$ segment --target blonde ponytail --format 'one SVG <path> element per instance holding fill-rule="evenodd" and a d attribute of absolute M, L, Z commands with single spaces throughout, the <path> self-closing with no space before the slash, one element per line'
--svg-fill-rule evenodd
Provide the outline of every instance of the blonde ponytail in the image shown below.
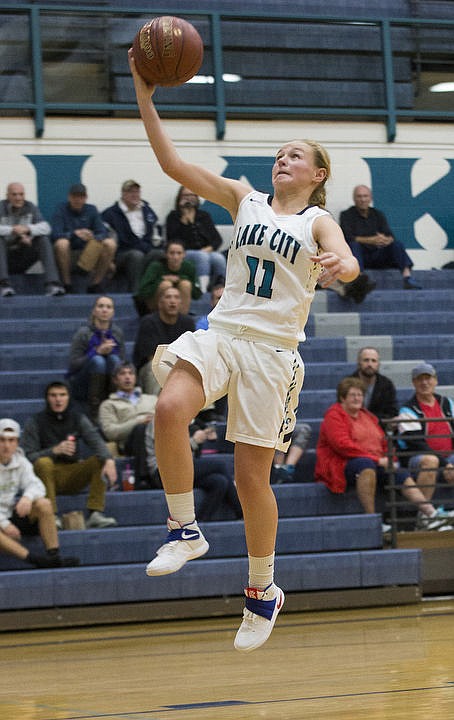
<path fill-rule="evenodd" d="M 310 204 L 317 205 L 324 208 L 326 204 L 326 193 L 325 184 L 331 175 L 331 164 L 329 155 L 325 148 L 319 143 L 313 140 L 306 139 L 302 141 L 312 149 L 313 153 L 314 163 L 317 168 L 324 168 L 326 171 L 326 176 L 317 186 L 312 193 L 309 199 Z"/>

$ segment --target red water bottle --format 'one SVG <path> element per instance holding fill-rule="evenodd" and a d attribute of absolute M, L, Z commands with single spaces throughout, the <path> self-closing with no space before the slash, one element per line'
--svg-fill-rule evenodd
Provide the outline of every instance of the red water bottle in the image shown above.
<path fill-rule="evenodd" d="M 123 470 L 122 475 L 122 487 L 123 491 L 130 491 L 134 490 L 135 480 L 134 474 L 131 468 L 129 463 L 128 463 L 125 470 Z"/>

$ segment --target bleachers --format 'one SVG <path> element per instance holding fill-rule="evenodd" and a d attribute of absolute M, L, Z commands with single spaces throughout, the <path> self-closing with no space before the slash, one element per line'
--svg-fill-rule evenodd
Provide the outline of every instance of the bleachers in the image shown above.
<path fill-rule="evenodd" d="M 162 491 L 140 491 L 131 493 L 108 493 L 106 512 L 117 515 L 120 526 L 111 530 L 60 531 L 62 552 L 80 555 L 83 565 L 79 568 L 22 572 L 25 564 L 12 558 L 0 557 L 0 610 L 91 605 L 238 594 L 247 566 L 243 527 L 241 522 L 226 519 L 202 525 L 211 543 L 206 559 L 193 562 L 176 575 L 151 580 L 144 574 L 144 565 L 153 555 L 162 538 L 166 512 Z M 363 515 L 354 496 L 332 498 L 326 488 L 313 483 L 274 487 L 281 517 L 277 546 L 279 578 L 289 592 L 296 592 L 393 586 L 418 586 L 420 581 L 420 554 L 418 550 L 382 551 L 381 515 Z M 73 498 L 59 497 L 59 510 L 82 508 L 85 497 L 80 495 Z M 30 547 L 38 547 L 39 540 L 25 541 Z"/>
<path fill-rule="evenodd" d="M 360 307 L 330 291 L 317 291 L 308 328 L 308 340 L 300 346 L 306 367 L 306 380 L 301 396 L 301 419 L 312 424 L 312 442 L 297 469 L 295 484 L 274 486 L 281 518 L 277 550 L 279 579 L 289 592 L 331 592 L 341 589 L 393 588 L 414 587 L 417 597 L 421 580 L 421 551 L 383 549 L 380 514 L 365 517 L 354 493 L 338 496 L 313 481 L 316 439 L 324 410 L 334 401 L 337 382 L 355 367 L 357 349 L 367 341 L 380 348 L 386 373 L 397 379 L 399 401 L 404 401 L 411 393 L 410 370 L 413 361 L 425 360 L 436 364 L 441 385 L 454 385 L 453 343 L 450 321 L 454 310 L 453 271 L 414 272 L 425 289 L 418 291 L 403 291 L 398 271 L 371 272 L 379 286 Z M 55 571 L 25 571 L 23 562 L 0 556 L 0 610 L 157 601 L 165 599 L 239 594 L 246 568 L 243 523 L 234 520 L 228 507 L 218 509 L 217 522 L 206 524 L 205 530 L 211 544 L 207 557 L 184 568 L 178 576 L 151 580 L 144 574 L 144 563 L 151 558 L 162 534 L 166 513 L 163 491 L 141 491 L 132 493 L 108 492 L 106 512 L 118 518 L 119 527 L 100 531 L 61 531 L 62 550 L 81 556 L 82 567 Z M 12 416 L 21 422 L 41 408 L 44 385 L 55 377 L 64 377 L 71 334 L 87 317 L 94 298 L 83 293 L 59 298 L 47 298 L 40 294 L 2 299 L 0 306 L 0 330 L 3 342 L 0 358 L 0 416 Z M 138 320 L 130 297 L 113 284 L 117 320 L 125 332 L 130 357 Z M 85 495 L 58 498 L 59 512 L 85 508 Z M 35 292 L 42 292 L 42 280 L 38 277 L 12 279 L 19 293 L 30 279 Z M 193 304 L 192 311 L 196 316 L 205 312 L 210 301 L 205 297 Z M 339 332 L 333 336 L 329 320 L 337 317 Z M 385 509 L 384 498 L 377 499 L 377 514 Z M 358 334 L 342 333 L 344 328 L 358 327 Z M 38 546 L 40 541 L 34 538 L 30 546 Z M 200 501 L 200 491 L 196 491 L 196 502 Z M 348 323 L 353 316 L 356 324 Z"/>
<path fill-rule="evenodd" d="M 313 107 L 329 113 L 335 108 L 347 111 L 352 108 L 381 111 L 386 107 L 386 92 L 384 84 L 381 27 L 373 22 L 361 22 L 362 16 L 377 17 L 368 3 L 355 0 L 345 3 L 324 3 L 321 16 L 320 5 L 309 1 L 302 3 L 249 3 L 247 15 L 241 2 L 220 3 L 219 14 L 223 72 L 241 77 L 240 83 L 224 83 L 225 101 L 228 111 L 245 112 L 245 108 L 262 113 L 273 107 L 276 115 L 298 102 L 298 107 Z M 153 15 L 153 8 L 143 14 L 141 6 L 117 4 L 117 10 L 107 14 L 102 12 L 103 1 L 99 0 L 99 14 L 94 7 L 85 10 L 75 7 L 72 12 L 48 9 L 42 10 L 41 33 L 43 77 L 47 102 L 80 104 L 78 113 L 105 113 L 100 107 L 84 108 L 83 104 L 114 103 L 116 112 L 124 104 L 136 103 L 127 65 L 127 50 L 139 27 Z M 434 62 L 452 55 L 451 28 L 425 26 L 418 29 L 398 24 L 392 26 L 393 73 L 396 108 L 407 110 L 415 107 L 414 64 L 421 56 L 427 62 Z M 23 103 L 32 101 L 29 48 L 29 15 L 18 11 L 3 12 L 0 27 L 2 70 L 0 80 L 4 102 Z M 170 89 L 160 88 L 156 99 L 159 104 L 184 108 L 184 112 L 212 113 L 216 100 L 214 85 L 198 83 L 181 86 L 177 97 Z M 186 16 L 198 28 L 204 43 L 204 59 L 200 75 L 214 75 L 213 34 L 208 13 L 213 10 L 211 3 L 197 5 L 198 14 Z M 414 13 L 406 1 L 380 4 L 379 17 L 411 18 Z M 448 3 L 418 3 L 419 16 L 443 19 L 453 17 Z M 193 3 L 176 2 L 169 6 L 169 13 L 184 16 L 186 11 L 194 11 Z M 350 18 L 350 24 L 334 21 L 335 17 Z M 331 18 L 331 22 L 317 22 L 317 17 Z M 223 15 L 222 10 L 239 15 Z"/>
<path fill-rule="evenodd" d="M 298 98 L 298 105 L 325 108 L 383 108 L 386 103 L 379 27 L 371 25 L 324 24 L 308 20 L 280 20 L 268 18 L 263 11 L 263 17 L 222 17 L 221 22 L 224 73 L 239 75 L 241 82 L 224 84 L 225 101 L 229 110 L 241 106 L 252 108 L 269 107 L 280 108 L 294 105 L 294 98 Z M 110 55 L 112 78 L 113 102 L 134 103 L 128 69 L 125 62 L 126 50 L 141 21 L 137 17 L 113 23 L 110 28 Z M 395 84 L 396 103 L 399 108 L 412 108 L 414 103 L 411 60 L 412 44 L 408 30 L 399 28 L 395 33 L 396 45 L 400 35 L 407 37 L 407 55 L 396 55 L 393 67 Z M 214 86 L 210 84 L 190 84 L 181 87 L 178 100 L 169 88 L 159 88 L 156 102 L 164 104 L 207 105 L 214 102 Z M 202 16 L 190 18 L 204 41 L 204 59 L 199 75 L 213 75 L 214 69 L 211 31 L 208 19 Z"/>

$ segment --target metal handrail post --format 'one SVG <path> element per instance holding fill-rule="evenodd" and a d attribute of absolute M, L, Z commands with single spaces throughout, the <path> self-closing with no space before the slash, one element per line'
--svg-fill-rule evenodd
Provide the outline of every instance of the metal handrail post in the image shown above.
<path fill-rule="evenodd" d="M 40 11 L 39 7 L 34 6 L 30 8 L 30 36 L 32 60 L 33 89 L 35 108 L 35 135 L 37 138 L 42 137 L 44 130 L 44 120 L 45 116 L 44 101 L 43 79 L 42 56 L 40 25 Z"/>
<path fill-rule="evenodd" d="M 213 66 L 215 85 L 216 111 L 216 136 L 218 140 L 222 140 L 225 134 L 226 116 L 225 97 L 223 77 L 223 61 L 222 44 L 221 21 L 219 12 L 211 14 L 211 27 L 213 54 Z"/>
<path fill-rule="evenodd" d="M 388 465 L 387 470 L 389 480 L 388 483 L 389 498 L 391 533 L 391 545 L 394 549 L 397 545 L 397 525 L 398 521 L 397 514 L 397 498 L 395 478 L 394 457 L 394 435 L 392 429 L 388 428 L 386 432 Z"/>
<path fill-rule="evenodd" d="M 387 136 L 388 142 L 394 142 L 396 134 L 396 104 L 395 99 L 394 76 L 392 48 L 390 30 L 390 24 L 388 20 L 381 21 L 381 35 L 383 55 L 383 63 L 385 90 L 385 102 L 387 110 Z"/>

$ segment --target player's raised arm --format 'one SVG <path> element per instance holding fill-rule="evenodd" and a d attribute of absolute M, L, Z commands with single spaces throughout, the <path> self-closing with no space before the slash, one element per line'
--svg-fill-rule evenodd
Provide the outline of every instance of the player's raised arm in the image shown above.
<path fill-rule="evenodd" d="M 172 141 L 166 132 L 152 100 L 152 96 L 156 87 L 146 82 L 140 75 L 135 66 L 132 47 L 128 52 L 129 63 L 134 82 L 138 106 L 150 144 L 163 171 L 170 177 L 182 185 L 189 188 L 195 193 L 225 208 L 235 219 L 238 206 L 242 198 L 251 190 L 248 186 L 238 181 L 222 177 L 201 166 L 184 161 L 178 153 Z"/>
<path fill-rule="evenodd" d="M 322 275 L 320 275 L 319 282 L 322 287 L 326 287 L 336 280 L 340 280 L 347 283 L 353 281 L 358 275 L 360 271 L 358 263 L 351 251 L 338 224 L 330 216 L 324 216 L 316 219 L 313 230 L 315 238 L 323 251 L 312 259 L 323 267 Z"/>

